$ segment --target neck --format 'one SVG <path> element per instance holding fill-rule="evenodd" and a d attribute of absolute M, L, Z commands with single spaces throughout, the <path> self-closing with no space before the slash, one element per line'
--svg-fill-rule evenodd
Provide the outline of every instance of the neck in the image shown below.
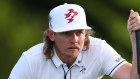
<path fill-rule="evenodd" d="M 67 64 L 68 68 L 72 66 L 71 65 L 75 62 L 76 58 L 60 58 L 62 62 Z"/>
<path fill-rule="evenodd" d="M 67 64 L 68 68 L 71 67 L 71 66 L 75 61 L 77 57 L 72 57 L 66 56 L 62 54 L 56 53 L 57 55 L 63 63 Z"/>

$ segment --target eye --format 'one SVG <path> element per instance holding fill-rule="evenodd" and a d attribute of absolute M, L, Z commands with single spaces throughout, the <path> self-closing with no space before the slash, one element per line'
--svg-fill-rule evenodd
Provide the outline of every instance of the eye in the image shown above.
<path fill-rule="evenodd" d="M 76 34 L 78 35 L 81 35 L 83 32 L 81 29 L 79 32 L 78 30 Z"/>

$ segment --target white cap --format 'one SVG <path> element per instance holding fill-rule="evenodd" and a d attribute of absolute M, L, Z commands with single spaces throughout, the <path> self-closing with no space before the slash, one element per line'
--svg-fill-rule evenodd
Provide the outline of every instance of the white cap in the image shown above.
<path fill-rule="evenodd" d="M 84 10 L 81 6 L 74 4 L 69 4 L 65 3 L 64 5 L 60 5 L 51 10 L 49 16 L 49 28 L 55 32 L 62 32 L 75 30 L 90 29 L 92 28 L 88 26 L 87 25 L 86 20 L 86 16 Z"/>

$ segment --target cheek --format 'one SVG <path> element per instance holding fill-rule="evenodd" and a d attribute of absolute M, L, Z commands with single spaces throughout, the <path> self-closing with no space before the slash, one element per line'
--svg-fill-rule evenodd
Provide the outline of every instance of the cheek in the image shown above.
<path fill-rule="evenodd" d="M 81 47 L 82 48 L 83 48 L 85 40 L 85 37 L 81 37 L 83 38 L 79 39 L 79 44 Z"/>
<path fill-rule="evenodd" d="M 60 41 L 55 41 L 55 45 L 57 53 L 62 54 L 64 54 L 67 50 L 67 46 L 65 42 L 63 41 L 58 40 Z"/>
<path fill-rule="evenodd" d="M 55 40 L 55 44 L 57 47 L 58 48 L 61 50 L 63 50 L 67 45 L 66 44 L 66 40 L 62 39 L 57 39 L 59 40 Z"/>

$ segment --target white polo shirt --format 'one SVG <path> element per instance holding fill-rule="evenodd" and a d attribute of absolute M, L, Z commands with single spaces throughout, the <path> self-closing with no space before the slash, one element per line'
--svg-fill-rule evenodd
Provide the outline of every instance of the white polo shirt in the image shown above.
<path fill-rule="evenodd" d="M 39 44 L 31 48 L 25 52 L 23 53 L 21 57 L 17 63 L 14 67 L 9 77 L 9 79 L 101 79 L 105 74 L 111 76 L 113 75 L 116 70 L 126 62 L 114 49 L 103 40 L 91 37 L 90 38 L 90 47 L 88 51 L 81 51 L 76 60 L 70 68 L 68 68 L 66 64 L 61 61 L 54 50 L 55 53 L 52 59 L 50 59 L 46 60 L 45 56 L 43 53 L 43 47 L 44 43 Z"/>

